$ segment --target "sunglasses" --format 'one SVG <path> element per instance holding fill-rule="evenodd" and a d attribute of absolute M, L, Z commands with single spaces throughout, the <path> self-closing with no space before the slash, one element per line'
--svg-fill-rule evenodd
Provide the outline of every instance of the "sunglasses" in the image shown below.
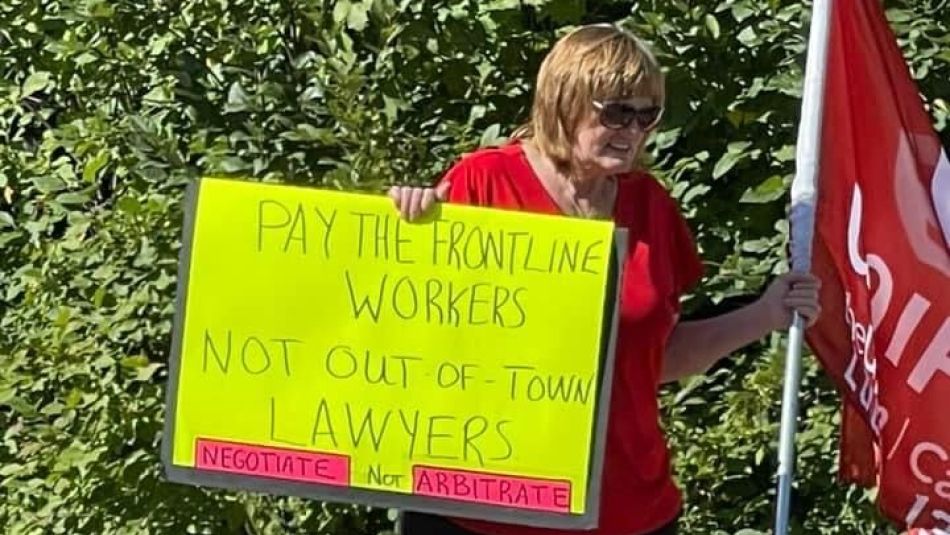
<path fill-rule="evenodd" d="M 655 128 L 658 124 L 663 112 L 663 107 L 653 106 L 639 108 L 623 102 L 609 101 L 594 101 L 593 105 L 599 112 L 599 121 L 604 127 L 615 130 L 628 128 L 633 122 L 640 131 L 647 132 Z"/>

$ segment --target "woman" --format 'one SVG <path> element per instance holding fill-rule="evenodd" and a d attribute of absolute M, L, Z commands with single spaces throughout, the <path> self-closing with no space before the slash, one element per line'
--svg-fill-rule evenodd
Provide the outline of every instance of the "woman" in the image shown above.
<path fill-rule="evenodd" d="M 808 274 L 789 274 L 777 278 L 754 304 L 718 317 L 700 321 L 678 321 L 680 296 L 700 280 L 702 268 L 692 236 L 674 201 L 654 179 L 636 165 L 648 135 L 658 124 L 664 104 L 664 80 L 654 57 L 636 37 L 609 24 L 581 27 L 559 40 L 540 67 L 530 120 L 505 147 L 483 149 L 467 156 L 451 168 L 435 188 L 393 187 L 389 193 L 404 218 L 416 219 L 438 201 L 589 218 L 609 218 L 629 231 L 630 246 L 620 287 L 620 316 L 613 390 L 605 451 L 599 528 L 588 532 L 595 535 L 676 534 L 676 520 L 681 509 L 681 496 L 672 479 L 669 454 L 659 422 L 657 393 L 660 383 L 707 371 L 717 360 L 776 329 L 787 327 L 795 310 L 811 325 L 818 316 L 818 281 Z M 571 532 L 406 513 L 403 525 L 405 535 L 441 534 L 546 535 Z"/>

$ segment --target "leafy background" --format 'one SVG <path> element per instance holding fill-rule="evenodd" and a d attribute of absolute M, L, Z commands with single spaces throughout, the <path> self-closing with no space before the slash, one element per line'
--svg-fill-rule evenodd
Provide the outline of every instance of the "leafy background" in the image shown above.
<path fill-rule="evenodd" d="M 653 43 L 669 74 L 669 113 L 650 147 L 652 167 L 680 201 L 699 239 L 708 268 L 704 286 L 688 302 L 693 315 L 706 316 L 746 303 L 784 263 L 787 193 L 791 178 L 809 6 L 793 0 L 654 1 L 576 0 L 10 0 L 0 3 L 0 521 L 5 533 L 122 533 L 375 534 L 393 527 L 388 511 L 166 484 L 158 458 L 184 186 L 204 172 L 353 190 L 381 191 L 392 183 L 432 181 L 465 151 L 501 140 L 527 111 L 534 72 L 548 47 L 569 27 L 584 22 L 619 21 Z M 683 520 L 686 533 L 721 534 L 766 532 L 771 524 L 782 354 L 777 335 L 742 352 L 705 376 L 670 387 L 663 394 L 665 417 L 688 505 Z M 835 483 L 837 396 L 810 358 L 804 375 L 793 532 L 802 534 L 893 533 L 873 508 L 873 492 Z M 950 88 L 950 7 L 945 0 L 888 0 L 888 14 L 938 131 L 947 144 Z"/>

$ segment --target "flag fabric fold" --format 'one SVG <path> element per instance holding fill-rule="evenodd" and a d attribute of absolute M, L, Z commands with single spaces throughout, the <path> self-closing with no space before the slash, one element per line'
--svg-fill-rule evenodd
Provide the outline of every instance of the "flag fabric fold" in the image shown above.
<path fill-rule="evenodd" d="M 835 0 L 833 8 L 827 59 L 820 167 L 811 260 L 812 271 L 822 279 L 822 318 L 805 336 L 845 398 L 842 422 L 841 475 L 847 480 L 879 487 L 879 504 L 884 513 L 901 526 L 950 531 L 950 165 L 878 0 Z"/>

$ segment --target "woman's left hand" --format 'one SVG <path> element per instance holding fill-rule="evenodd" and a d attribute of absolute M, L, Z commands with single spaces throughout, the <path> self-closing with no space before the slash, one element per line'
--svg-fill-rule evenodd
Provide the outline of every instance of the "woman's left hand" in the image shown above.
<path fill-rule="evenodd" d="M 807 327 L 812 326 L 817 320 L 821 312 L 819 301 L 820 279 L 809 273 L 786 273 L 776 278 L 768 287 L 758 300 L 757 305 L 762 308 L 771 330 L 785 329 L 791 325 L 794 312 L 798 312 L 802 317 Z"/>

